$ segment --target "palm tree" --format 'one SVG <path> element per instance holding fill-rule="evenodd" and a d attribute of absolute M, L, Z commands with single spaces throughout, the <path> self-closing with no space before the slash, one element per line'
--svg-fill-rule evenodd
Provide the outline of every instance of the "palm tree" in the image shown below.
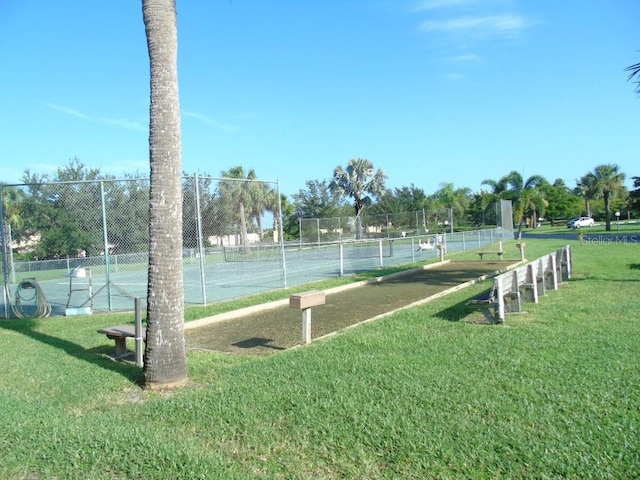
<path fill-rule="evenodd" d="M 521 202 L 525 213 L 530 212 L 531 215 L 530 228 L 536 228 L 538 221 L 538 214 L 544 214 L 545 210 L 548 205 L 548 202 L 542 189 L 537 187 L 535 188 L 528 188 L 523 191 Z"/>
<path fill-rule="evenodd" d="M 232 205 L 237 205 L 238 211 L 236 212 L 241 232 L 241 242 L 248 254 L 249 251 L 248 240 L 247 215 L 247 207 L 251 213 L 255 202 L 255 194 L 256 186 L 253 182 L 257 177 L 253 169 L 249 170 L 246 175 L 242 166 L 237 166 L 226 171 L 222 171 L 221 177 L 231 180 L 222 183 L 220 185 L 223 198 L 227 198 Z"/>
<path fill-rule="evenodd" d="M 603 198 L 605 210 L 606 231 L 611 231 L 611 226 L 610 222 L 611 210 L 610 201 L 612 196 L 625 191 L 623 183 L 625 179 L 625 174 L 619 171 L 618 165 L 614 164 L 602 164 L 595 167 L 592 174 L 593 175 L 594 187 L 598 198 Z"/>
<path fill-rule="evenodd" d="M 147 335 L 144 359 L 144 382 L 147 387 L 165 387 L 184 383 L 187 378 L 185 337 L 184 332 L 184 301 L 182 249 L 181 133 L 177 67 L 177 25 L 175 0 L 143 0 L 143 17 L 147 40 L 150 63 L 150 119 L 149 140 L 150 152 L 149 255 L 147 309 Z"/>
<path fill-rule="evenodd" d="M 353 198 L 356 218 L 356 238 L 362 238 L 361 218 L 361 214 L 365 206 L 371 204 L 372 200 L 370 196 L 379 197 L 385 192 L 385 181 L 387 177 L 383 170 L 379 169 L 375 172 L 372 162 L 363 158 L 355 158 L 348 161 L 346 169 L 341 166 L 336 167 L 333 173 L 333 177 L 329 185 L 330 191 L 339 193 L 341 195 Z"/>
<path fill-rule="evenodd" d="M 451 222 L 450 227 L 453 234 L 453 213 L 455 211 L 464 213 L 469 206 L 471 193 L 469 188 L 461 188 L 455 189 L 454 184 L 449 182 L 444 182 L 440 184 L 440 188 L 431 196 L 437 206 L 448 209 L 451 214 L 449 219 Z M 457 221 L 461 221 L 459 217 Z"/>
<path fill-rule="evenodd" d="M 4 215 L 6 219 L 6 223 L 11 226 L 17 227 L 21 227 L 24 223 L 20 210 L 21 204 L 24 198 L 24 195 L 22 191 L 13 186 L 0 185 L 0 190 L 2 193 L 2 200 L 4 208 Z"/>
<path fill-rule="evenodd" d="M 580 196 L 583 197 L 585 205 L 585 211 L 587 216 L 590 217 L 592 216 L 591 211 L 591 200 L 594 200 L 598 194 L 595 183 L 596 181 L 594 173 L 589 172 L 581 177 L 577 182 L 575 193 Z"/>
<path fill-rule="evenodd" d="M 266 183 L 253 183 L 251 188 L 252 198 L 252 202 L 251 215 L 256 221 L 259 233 L 259 237 L 262 241 L 264 234 L 264 227 L 263 223 L 265 210 L 277 214 L 277 211 L 274 212 L 271 208 L 273 205 L 277 205 L 278 196 L 274 189 Z"/>
<path fill-rule="evenodd" d="M 636 64 L 631 65 L 625 69 L 626 71 L 630 72 L 628 76 L 628 80 L 632 80 L 634 78 L 638 79 L 633 83 L 636 83 L 636 92 L 639 96 L 640 94 L 640 63 L 636 63 Z"/>
<path fill-rule="evenodd" d="M 492 186 L 497 197 L 507 200 L 511 200 L 513 205 L 513 213 L 515 222 L 518 224 L 518 238 L 522 237 L 522 229 L 524 221 L 524 216 L 526 209 L 531 207 L 532 198 L 536 195 L 533 190 L 547 182 L 541 175 L 533 175 L 525 180 L 521 174 L 517 171 L 513 171 L 496 182 L 487 179 L 481 183 Z"/>

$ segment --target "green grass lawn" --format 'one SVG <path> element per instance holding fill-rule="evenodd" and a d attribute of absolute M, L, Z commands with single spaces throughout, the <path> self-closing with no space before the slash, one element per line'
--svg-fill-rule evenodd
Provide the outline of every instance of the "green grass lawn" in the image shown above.
<path fill-rule="evenodd" d="M 464 301 L 489 287 L 486 282 L 301 348 L 264 357 L 233 356 L 191 351 L 188 356 L 190 385 L 167 393 L 140 390 L 141 370 L 133 364 L 111 361 L 105 354 L 113 350 L 112 342 L 95 332 L 97 328 L 130 320 L 131 314 L 1 321 L 0 333 L 3 367 L 0 373 L 0 478 L 14 479 L 132 479 L 360 478 L 364 479 L 591 478 L 640 478 L 640 307 L 638 303 L 640 260 L 638 244 L 583 244 L 573 240 L 574 278 L 540 300 L 539 304 L 526 304 L 527 314 L 509 316 L 505 327 L 468 323 Z M 526 254 L 529 259 L 555 250 L 567 241 L 526 239 Z M 287 295 L 288 291 L 242 300 L 244 304 Z M 514 241 L 506 243 L 505 256 L 519 257 Z M 189 310 L 191 318 L 211 311 Z M 473 251 L 450 256 L 474 258 Z"/>
<path fill-rule="evenodd" d="M 577 229 L 566 228 L 566 222 L 559 222 L 552 226 L 547 223 L 543 224 L 540 228 L 531 229 L 526 227 L 524 230 L 527 234 L 547 234 L 551 233 L 568 234 L 576 234 L 580 231 L 590 235 L 609 234 L 621 234 L 640 233 L 640 220 L 627 220 L 616 222 L 614 218 L 610 223 L 611 231 L 606 231 L 605 221 L 598 222 L 592 227 L 588 227 Z"/>

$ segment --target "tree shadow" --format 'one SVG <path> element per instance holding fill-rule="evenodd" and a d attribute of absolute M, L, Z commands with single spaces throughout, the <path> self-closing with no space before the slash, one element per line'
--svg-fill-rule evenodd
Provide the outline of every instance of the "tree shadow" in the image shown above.
<path fill-rule="evenodd" d="M 141 369 L 135 363 L 114 361 L 109 355 L 109 352 L 113 352 L 113 347 L 102 346 L 90 349 L 87 349 L 79 344 L 35 330 L 37 323 L 35 320 L 22 320 L 6 320 L 0 321 L 0 329 L 8 330 L 17 333 L 21 334 L 41 343 L 61 350 L 70 356 L 97 366 L 120 374 L 133 383 L 137 384 L 141 384 L 143 379 Z"/>
<path fill-rule="evenodd" d="M 629 264 L 629 269 L 634 270 L 640 270 L 640 263 L 631 263 L 633 264 Z"/>
<path fill-rule="evenodd" d="M 244 349 L 265 348 L 277 350 L 286 350 L 286 348 L 271 344 L 275 341 L 273 339 L 258 337 L 254 337 L 238 342 L 232 343 L 232 346 Z"/>

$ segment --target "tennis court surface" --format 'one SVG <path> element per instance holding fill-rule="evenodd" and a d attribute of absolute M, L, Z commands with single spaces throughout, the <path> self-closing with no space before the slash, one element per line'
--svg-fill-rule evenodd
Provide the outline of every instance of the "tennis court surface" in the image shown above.
<path fill-rule="evenodd" d="M 514 261 L 450 261 L 433 265 L 426 269 L 412 270 L 401 275 L 396 275 L 378 282 L 327 294 L 325 304 L 311 308 L 311 333 L 313 340 L 441 293 L 451 288 L 505 268 Z M 213 318 L 197 321 L 198 327 L 193 329 L 187 324 L 186 336 L 187 348 L 191 350 L 206 350 L 237 354 L 265 355 L 302 345 L 302 315 L 300 310 L 290 308 L 287 304 L 224 320 Z"/>

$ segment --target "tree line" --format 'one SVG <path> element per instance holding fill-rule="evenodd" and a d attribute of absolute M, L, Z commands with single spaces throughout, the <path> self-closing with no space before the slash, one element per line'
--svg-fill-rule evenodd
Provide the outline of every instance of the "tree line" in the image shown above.
<path fill-rule="evenodd" d="M 354 217 L 360 221 L 364 213 L 375 215 L 427 211 L 434 231 L 451 221 L 457 230 L 481 227 L 495 222 L 492 207 L 498 200 L 510 200 L 513 206 L 514 224 L 520 233 L 523 228 L 537 228 L 542 218 L 554 225 L 574 216 L 585 215 L 604 222 L 608 231 L 615 212 L 621 212 L 622 218 L 638 218 L 640 214 L 640 177 L 633 177 L 635 189 L 628 191 L 624 186 L 625 174 L 614 164 L 602 164 L 578 178 L 572 189 L 561 178 L 549 183 L 541 174 L 524 178 L 515 170 L 497 179 L 485 179 L 479 192 L 445 181 L 431 195 L 413 184 L 392 189 L 386 188 L 387 175 L 366 159 L 356 158 L 335 168 L 330 178 L 309 180 L 290 198 L 279 194 L 273 186 L 259 181 L 255 171 L 238 166 L 220 172 L 219 177 L 183 175 L 183 248 L 198 248 L 200 230 L 205 239 L 235 236 L 238 244 L 245 244 L 250 232 L 264 241 L 273 240 L 273 232 L 279 232 L 280 208 L 283 220 L 282 230 L 286 239 L 299 239 L 299 218 Z M 53 176 L 35 174 L 26 169 L 22 178 L 25 188 L 3 186 L 4 223 L 11 226 L 13 242 L 30 246 L 14 252 L 19 259 L 44 259 L 103 254 L 101 194 L 108 198 L 109 242 L 112 253 L 142 252 L 148 250 L 149 184 L 139 173 L 128 174 L 122 181 L 85 165 L 74 157 Z M 199 218 L 194 213 L 196 191 L 199 195 Z M 273 224 L 264 225 L 265 214 L 274 220 Z M 195 178 L 199 183 L 196 189 L 191 183 Z"/>

